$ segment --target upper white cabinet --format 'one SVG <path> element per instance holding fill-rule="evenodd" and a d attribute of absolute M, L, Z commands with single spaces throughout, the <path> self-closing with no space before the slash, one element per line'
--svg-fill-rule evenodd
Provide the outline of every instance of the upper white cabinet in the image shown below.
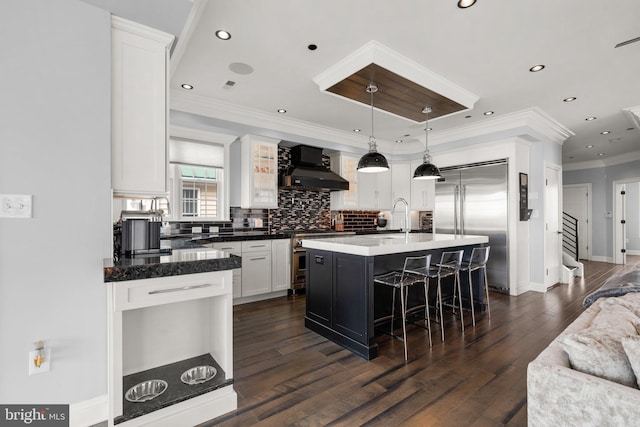
<path fill-rule="evenodd" d="M 354 155 L 342 153 L 334 153 L 330 155 L 331 165 L 331 170 L 349 181 L 349 190 L 337 191 L 330 192 L 330 200 L 331 210 L 341 210 L 358 209 L 358 197 L 359 193 L 358 186 L 358 175 L 357 168 L 359 157 Z"/>
<path fill-rule="evenodd" d="M 358 172 L 358 208 L 365 210 L 387 210 L 391 209 L 392 199 L 392 173 L 390 169 L 388 171 L 376 173 L 368 173 Z"/>
<path fill-rule="evenodd" d="M 415 170 L 422 162 L 422 160 L 418 160 L 411 162 L 410 178 L 411 184 L 411 195 L 410 206 L 412 210 L 434 210 L 435 204 L 435 184 L 436 180 L 417 180 L 411 179 Z"/>
<path fill-rule="evenodd" d="M 399 198 L 403 198 L 409 202 L 411 198 L 411 187 L 413 171 L 411 168 L 411 164 L 408 162 L 399 162 L 391 163 L 390 167 L 391 173 L 391 202 Z"/>
<path fill-rule="evenodd" d="M 278 208 L 278 140 L 260 136 L 246 135 L 240 139 L 242 164 L 241 169 L 241 208 Z"/>
<path fill-rule="evenodd" d="M 115 195 L 136 196 L 167 194 L 167 154 L 168 80 L 169 49 L 174 40 L 174 36 L 113 16 L 112 21 L 112 188 Z"/>

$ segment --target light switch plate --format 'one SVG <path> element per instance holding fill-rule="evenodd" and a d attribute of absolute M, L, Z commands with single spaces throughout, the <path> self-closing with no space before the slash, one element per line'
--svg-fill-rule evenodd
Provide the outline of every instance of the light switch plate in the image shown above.
<path fill-rule="evenodd" d="M 0 218 L 32 218 L 32 195 L 1 194 L 0 197 Z"/>

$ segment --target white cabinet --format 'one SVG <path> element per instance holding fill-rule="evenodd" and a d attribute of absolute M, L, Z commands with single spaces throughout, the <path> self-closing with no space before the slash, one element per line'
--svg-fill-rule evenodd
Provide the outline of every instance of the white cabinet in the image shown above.
<path fill-rule="evenodd" d="M 360 158 L 353 155 L 341 153 L 334 153 L 330 155 L 331 165 L 331 170 L 349 181 L 349 190 L 337 191 L 330 192 L 330 202 L 331 210 L 341 210 L 358 209 L 358 180 L 357 165 Z"/>
<path fill-rule="evenodd" d="M 227 252 L 233 255 L 242 256 L 242 249 L 241 242 L 216 242 L 211 244 L 205 245 L 213 248 Z M 242 296 L 242 269 L 238 268 L 239 269 L 233 269 L 233 290 L 232 294 L 233 298 L 238 298 Z"/>
<path fill-rule="evenodd" d="M 412 210 L 434 210 L 435 204 L 435 184 L 436 180 L 415 180 L 411 179 L 411 195 L 410 206 Z M 411 162 L 411 176 L 413 176 L 413 172 L 422 162 L 422 160 Z"/>
<path fill-rule="evenodd" d="M 272 275 L 271 240 L 262 240 L 258 241 L 242 241 L 242 297 L 257 295 L 271 292 Z"/>
<path fill-rule="evenodd" d="M 413 171 L 409 162 L 399 162 L 390 164 L 391 176 L 391 185 L 392 189 L 391 194 L 391 198 L 392 202 L 399 198 L 403 198 L 409 202 L 411 198 L 411 186 Z"/>
<path fill-rule="evenodd" d="M 278 185 L 277 181 L 278 167 L 278 140 L 254 135 L 246 135 L 240 139 L 241 147 L 241 208 L 278 208 Z"/>
<path fill-rule="evenodd" d="M 389 171 L 374 173 L 368 173 L 358 172 L 358 209 L 369 210 L 387 210 L 391 209 L 392 199 L 391 200 L 392 186 L 391 180 L 392 176 L 390 169 Z"/>
<path fill-rule="evenodd" d="M 112 187 L 115 195 L 136 196 L 167 194 L 167 171 L 168 77 L 169 49 L 173 41 L 174 36 L 116 17 L 112 17 Z"/>
<path fill-rule="evenodd" d="M 272 240 L 272 291 L 289 290 L 291 283 L 291 244 L 289 239 Z"/>

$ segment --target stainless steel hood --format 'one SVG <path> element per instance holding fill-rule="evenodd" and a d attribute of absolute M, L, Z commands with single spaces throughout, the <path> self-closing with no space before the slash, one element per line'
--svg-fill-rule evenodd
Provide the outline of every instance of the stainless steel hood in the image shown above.
<path fill-rule="evenodd" d="M 328 191 L 349 190 L 349 182 L 345 179 L 330 170 L 322 163 L 322 149 L 303 145 L 298 145 L 291 148 L 291 165 L 280 178 L 280 187 L 284 188 L 299 189 L 317 191 Z"/>

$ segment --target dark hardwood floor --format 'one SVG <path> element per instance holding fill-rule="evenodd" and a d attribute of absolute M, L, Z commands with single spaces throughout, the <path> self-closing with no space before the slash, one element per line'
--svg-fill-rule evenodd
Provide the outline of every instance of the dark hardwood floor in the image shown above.
<path fill-rule="evenodd" d="M 517 297 L 496 293 L 491 294 L 491 320 L 481 315 L 474 329 L 468 315 L 467 330 L 462 334 L 457 320 L 451 316 L 445 327 L 446 341 L 441 343 L 437 324 L 432 328 L 433 348 L 429 348 L 425 329 L 411 327 L 408 334 L 409 360 L 404 362 L 402 342 L 386 336 L 379 337 L 379 357 L 368 362 L 305 328 L 303 323 L 305 307 L 304 296 L 282 298 L 237 306 L 234 310 L 234 365 L 235 389 L 238 394 L 238 410 L 199 426 L 322 426 L 326 425 L 347 426 L 365 425 L 376 426 L 526 426 L 526 366 L 570 323 L 583 312 L 582 299 L 600 286 L 612 274 L 640 267 L 640 257 L 629 256 L 627 267 L 597 262 L 585 262 L 585 277 L 576 279 L 570 284 L 558 284 L 546 293 L 529 292 Z"/>

